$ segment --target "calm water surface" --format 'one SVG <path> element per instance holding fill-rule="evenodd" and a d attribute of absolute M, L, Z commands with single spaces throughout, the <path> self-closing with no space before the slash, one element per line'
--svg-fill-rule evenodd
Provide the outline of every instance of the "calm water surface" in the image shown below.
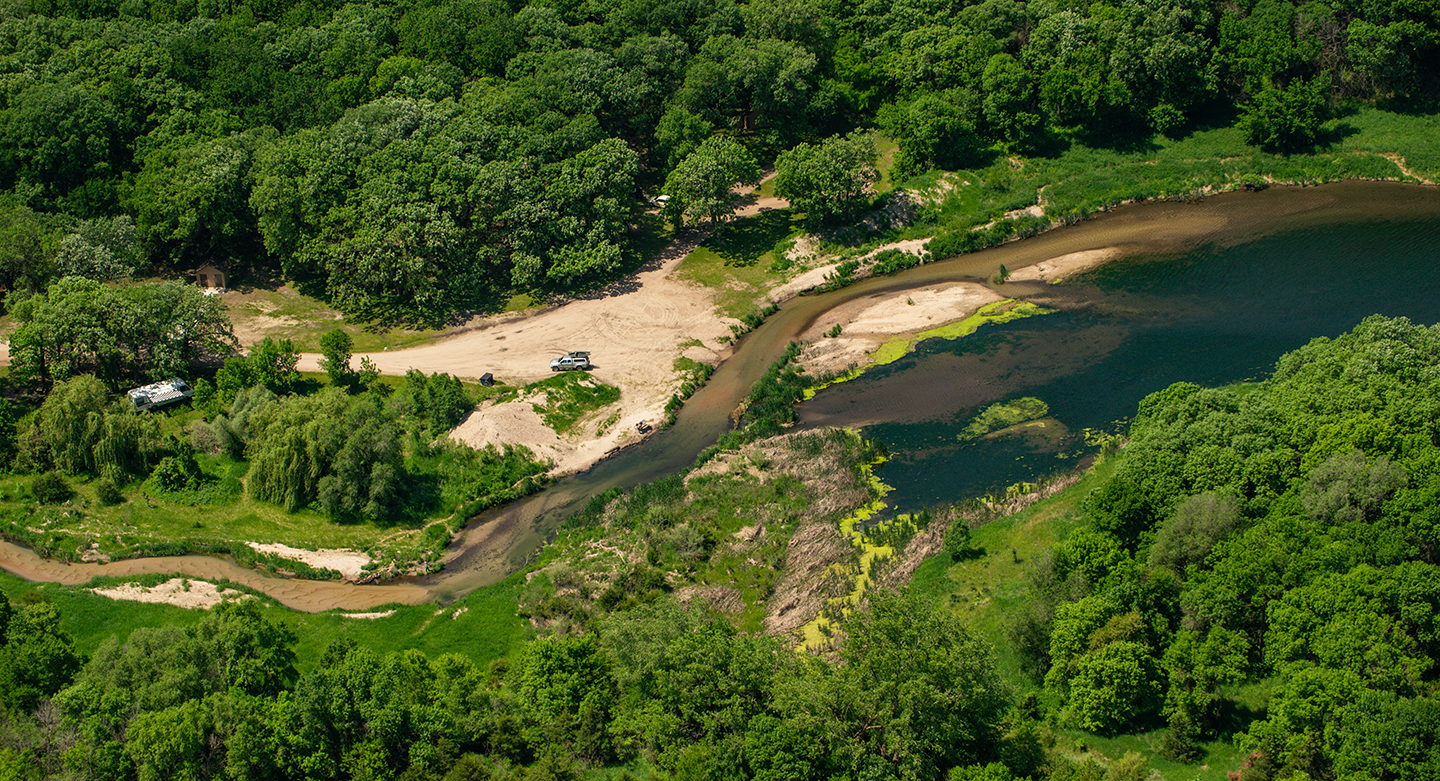
<path fill-rule="evenodd" d="M 890 502 L 902 511 L 974 496 L 1072 467 L 1085 452 L 1083 429 L 1117 430 L 1145 395 L 1183 380 L 1211 386 L 1265 378 L 1278 357 L 1318 336 L 1338 336 L 1375 312 L 1428 324 L 1440 323 L 1440 219 L 1328 224 L 1291 231 L 1230 246 L 1203 244 L 1181 253 L 1145 254 L 1110 263 L 1058 286 L 1006 286 L 997 289 L 1056 308 L 1054 314 L 984 328 L 963 340 L 928 340 L 911 356 L 825 391 L 801 410 L 806 425 L 862 425 L 865 434 L 885 442 L 895 456 L 878 474 L 895 489 Z M 962 445 L 957 436 L 972 416 L 989 403 L 1025 396 L 1042 399 L 1059 425 L 1048 424 L 1045 436 L 1007 436 Z M 906 400 L 925 397 L 924 406 Z"/>

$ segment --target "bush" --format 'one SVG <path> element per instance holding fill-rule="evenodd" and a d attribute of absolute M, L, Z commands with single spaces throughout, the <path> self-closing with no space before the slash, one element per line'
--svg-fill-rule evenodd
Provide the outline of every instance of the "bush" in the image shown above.
<path fill-rule="evenodd" d="M 877 275 L 889 274 L 914 267 L 920 262 L 920 256 L 898 250 L 893 248 L 876 254 L 873 260 L 873 273 Z"/>
<path fill-rule="evenodd" d="M 32 495 L 36 501 L 45 504 L 59 504 L 67 501 L 73 496 L 74 492 L 67 480 L 57 472 L 51 471 L 42 474 L 33 480 L 31 486 Z"/>
<path fill-rule="evenodd" d="M 100 479 L 95 484 L 95 489 L 98 500 L 105 505 L 115 505 L 123 502 L 124 498 L 116 486 L 110 480 Z"/>
<path fill-rule="evenodd" d="M 163 491 L 172 492 L 198 488 L 202 478 L 201 470 L 193 455 L 187 453 L 164 458 L 157 467 L 152 476 L 157 486 Z"/>
<path fill-rule="evenodd" d="M 952 561 L 958 561 L 969 556 L 974 551 L 970 524 L 964 518 L 956 517 L 945 534 L 943 543 L 944 551 Z"/>

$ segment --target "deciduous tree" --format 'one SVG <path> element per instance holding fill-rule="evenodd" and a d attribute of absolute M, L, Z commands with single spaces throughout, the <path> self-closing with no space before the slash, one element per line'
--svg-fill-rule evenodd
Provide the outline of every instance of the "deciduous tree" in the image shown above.
<path fill-rule="evenodd" d="M 875 167 L 878 154 L 873 138 L 867 134 L 853 133 L 847 137 L 833 136 L 815 145 L 801 144 L 781 154 L 776 161 L 775 194 L 787 199 L 795 209 L 805 212 L 813 226 L 828 221 L 852 220 L 868 203 L 871 189 L 880 176 Z"/>
<path fill-rule="evenodd" d="M 739 142 L 727 136 L 713 136 L 703 142 L 680 162 L 666 179 L 665 192 L 672 198 L 664 210 L 677 225 L 704 220 L 715 222 L 723 219 L 730 214 L 738 197 L 733 191 L 737 185 L 754 185 L 760 180 L 760 171 L 753 157 Z"/>

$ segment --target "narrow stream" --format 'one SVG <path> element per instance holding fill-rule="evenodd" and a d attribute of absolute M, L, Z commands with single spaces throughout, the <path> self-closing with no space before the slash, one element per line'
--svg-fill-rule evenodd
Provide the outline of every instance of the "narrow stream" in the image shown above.
<path fill-rule="evenodd" d="M 269 594 L 294 609 L 367 609 L 388 602 L 451 601 L 519 570 L 568 516 L 610 486 L 628 488 L 685 468 L 730 426 L 729 414 L 787 345 L 827 311 L 848 302 L 956 281 L 984 281 L 1002 264 L 1013 270 L 1068 253 L 1115 247 L 1128 256 L 1069 285 L 1007 285 L 1000 292 L 1055 308 L 1061 313 L 995 326 L 955 342 L 925 342 L 915 356 L 823 392 L 801 410 L 805 425 L 857 425 L 886 442 L 899 455 L 882 475 L 902 507 L 949 501 L 1046 470 L 1045 458 L 1074 451 L 1072 442 L 988 453 L 964 452 L 955 445 L 953 428 L 990 400 L 1045 393 L 1054 415 L 1072 429 L 1105 424 L 1133 410 L 1138 397 L 1181 378 L 1211 384 L 1256 376 L 1280 353 L 1317 335 L 1340 333 L 1372 311 L 1409 315 L 1420 322 L 1440 322 L 1440 190 L 1389 183 L 1350 182 L 1309 188 L 1274 188 L 1258 193 L 1229 193 L 1194 203 L 1151 203 L 1129 206 L 1089 221 L 987 251 L 939 261 L 891 277 L 873 278 L 832 293 L 795 299 L 746 337 L 682 411 L 673 427 L 577 476 L 566 477 L 542 493 L 480 515 L 454 543 L 444 572 L 376 586 L 271 578 L 220 559 L 196 556 L 133 560 L 105 565 L 69 565 L 41 560 L 23 547 L 0 543 L 0 567 L 28 578 L 78 584 L 95 575 L 180 572 L 195 577 L 225 577 Z M 1159 365 L 1125 357 L 1133 353 L 1174 356 L 1210 349 L 1217 341 L 1232 349 L 1200 363 L 1227 369 L 1196 375 L 1183 359 Z M 1238 319 L 1251 323 L 1242 337 L 1223 327 Z M 1231 305 L 1240 290 L 1251 309 L 1238 313 Z M 1192 335 L 1181 343 L 1163 328 Z M 1410 310 L 1384 304 L 1418 301 Z M 1020 471 L 1008 467 L 1030 458 Z"/>

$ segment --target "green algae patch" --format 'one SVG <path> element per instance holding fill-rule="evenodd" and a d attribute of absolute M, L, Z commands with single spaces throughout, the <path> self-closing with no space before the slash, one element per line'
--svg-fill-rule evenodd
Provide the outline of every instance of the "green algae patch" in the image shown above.
<path fill-rule="evenodd" d="M 893 362 L 911 351 L 921 342 L 931 338 L 956 339 L 973 334 L 979 327 L 988 323 L 1002 323 L 1038 315 L 1048 314 L 1053 311 L 1029 302 L 1006 299 L 982 307 L 969 317 L 909 336 L 901 337 L 885 343 L 873 353 L 872 367 Z"/>
<path fill-rule="evenodd" d="M 1047 314 L 1053 311 L 1028 302 L 1006 299 L 982 307 L 969 317 L 910 336 L 903 336 L 881 344 L 871 355 L 871 363 L 864 367 L 856 368 L 834 378 L 818 383 L 804 391 L 803 400 L 810 400 L 820 391 L 833 385 L 855 379 L 871 368 L 894 362 L 913 350 L 919 342 L 933 338 L 954 339 L 969 335 L 986 323 L 1001 323 L 1036 315 Z"/>
<path fill-rule="evenodd" d="M 857 563 L 831 565 L 831 573 L 848 578 L 852 587 L 849 593 L 829 600 L 816 618 L 801 628 L 802 640 L 796 650 L 815 650 L 824 646 L 833 635 L 835 624 L 843 619 L 861 600 L 874 583 L 873 572 L 878 563 L 891 557 L 919 530 L 915 518 L 909 515 L 899 515 L 890 520 L 870 525 L 870 521 L 887 508 L 884 497 L 893 489 L 874 476 L 874 468 L 886 461 L 886 457 L 881 457 L 861 466 L 862 473 L 876 495 L 875 499 L 839 522 L 840 533 L 860 552 Z"/>
<path fill-rule="evenodd" d="M 990 405 L 972 419 L 966 427 L 957 437 L 961 441 L 973 440 L 1023 424 L 1045 418 L 1049 412 L 1048 405 L 1040 399 L 1029 397 L 1023 397 Z"/>
<path fill-rule="evenodd" d="M 808 400 L 814 397 L 819 391 L 836 384 L 848 381 L 857 378 L 864 373 L 864 367 L 857 367 L 843 374 L 816 384 L 804 390 L 802 400 Z"/>

